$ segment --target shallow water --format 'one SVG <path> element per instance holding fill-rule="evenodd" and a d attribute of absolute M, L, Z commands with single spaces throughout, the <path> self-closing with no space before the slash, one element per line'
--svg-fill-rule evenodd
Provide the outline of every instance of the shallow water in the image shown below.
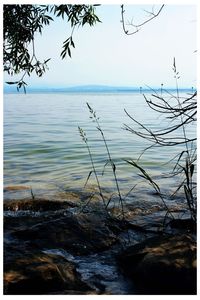
<path fill-rule="evenodd" d="M 124 295 L 129 294 L 134 292 L 133 284 L 130 283 L 127 278 L 124 277 L 119 270 L 113 254 L 113 250 L 103 251 L 105 252 L 90 255 L 86 256 L 76 256 L 76 257 L 72 255 L 66 251 L 58 249 L 53 249 L 49 250 L 45 250 L 42 252 L 49 254 L 54 254 L 59 255 L 76 264 L 76 270 L 80 275 L 82 281 L 87 283 L 90 287 L 97 291 L 97 293 L 110 294 Z"/>
<path fill-rule="evenodd" d="M 137 159 L 143 149 L 148 145 L 145 141 L 122 129 L 125 124 L 132 126 L 133 123 L 124 112 L 124 108 L 135 118 L 154 129 L 165 128 L 169 121 L 158 118 L 156 113 L 148 108 L 142 95 L 136 93 L 118 94 L 69 94 L 59 93 L 55 94 L 4 94 L 4 185 L 5 189 L 4 198 L 16 198 L 31 197 L 31 187 L 35 196 L 44 195 L 48 197 L 62 197 L 62 193 L 66 190 L 81 190 L 84 186 L 89 173 L 92 169 L 87 149 L 78 132 L 78 125 L 85 130 L 101 185 L 106 191 L 114 192 L 116 188 L 111 168 L 109 164 L 103 169 L 108 160 L 106 149 L 96 125 L 90 118 L 90 114 L 86 104 L 87 101 L 96 112 L 107 142 L 112 157 L 116 166 L 116 171 L 121 192 L 124 196 L 136 183 L 143 192 L 143 197 L 152 197 L 152 191 L 137 174 L 138 172 L 125 162 L 124 159 Z M 172 165 L 165 165 L 181 148 L 171 149 L 151 149 L 142 156 L 141 163 L 161 186 L 164 192 L 168 191 L 170 186 L 170 193 L 178 183 L 173 179 L 161 178 L 161 172 L 169 171 Z M 29 188 L 18 190 L 6 189 L 6 187 L 15 186 L 26 186 Z M 93 173 L 88 182 L 88 187 L 93 187 L 95 183 L 95 178 Z M 190 128 L 188 133 L 195 136 L 195 128 Z M 140 192 L 135 188 L 133 192 L 140 196 Z"/>

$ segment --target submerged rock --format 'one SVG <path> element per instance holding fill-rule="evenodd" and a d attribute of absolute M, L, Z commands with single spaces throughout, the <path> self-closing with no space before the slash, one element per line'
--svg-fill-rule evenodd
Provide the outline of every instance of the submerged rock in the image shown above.
<path fill-rule="evenodd" d="M 9 191 L 16 191 L 25 190 L 29 190 L 32 188 L 30 186 L 18 185 L 11 185 L 13 186 L 8 186 L 4 187 L 4 192 Z"/>
<path fill-rule="evenodd" d="M 122 252 L 119 257 L 119 262 L 123 271 L 134 283 L 137 290 L 136 294 L 159 294 L 163 295 L 176 294 L 185 295 L 183 294 L 192 295 L 196 294 L 196 279 L 196 242 L 193 237 L 185 234 L 177 236 L 161 236 L 148 239 L 143 242 L 129 248 Z"/>
<path fill-rule="evenodd" d="M 4 202 L 4 211 L 8 211 L 6 210 L 13 211 L 40 211 L 38 212 L 45 211 L 53 211 L 62 209 L 66 209 L 70 207 L 74 207 L 77 205 L 76 204 L 70 201 L 55 201 L 43 199 L 24 199 L 20 200 L 8 200 Z"/>

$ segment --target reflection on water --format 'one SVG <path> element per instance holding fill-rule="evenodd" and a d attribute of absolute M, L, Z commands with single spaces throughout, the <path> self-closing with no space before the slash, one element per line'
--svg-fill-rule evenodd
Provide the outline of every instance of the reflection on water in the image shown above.
<path fill-rule="evenodd" d="M 104 167 L 108 159 L 100 133 L 89 117 L 90 115 L 86 103 L 87 101 L 97 113 L 109 147 L 111 155 L 116 165 L 120 188 L 125 195 L 133 185 L 143 182 L 134 169 L 123 160 L 126 159 L 137 159 L 142 150 L 149 144 L 123 129 L 123 124 L 133 125 L 133 123 L 124 112 L 124 108 L 138 120 L 154 128 L 166 127 L 167 123 L 148 108 L 143 97 L 137 93 L 127 94 L 59 94 L 5 94 L 4 99 L 4 186 L 23 185 L 31 187 L 35 193 L 50 195 L 61 190 L 72 189 L 81 189 L 84 185 L 88 175 L 91 170 L 91 166 L 87 150 L 84 143 L 79 135 L 78 126 L 85 130 L 91 149 L 100 181 L 104 188 L 112 191 L 115 186 L 110 165 Z M 142 156 L 141 163 L 162 185 L 165 190 L 172 188 L 177 184 L 173 179 L 162 179 L 159 174 L 170 169 L 170 164 L 163 165 L 181 149 L 165 149 L 151 149 Z M 5 197 L 18 197 L 30 195 L 30 190 L 21 190 L 9 191 L 5 189 Z M 89 179 L 89 187 L 95 183 L 94 173 Z M 141 183 L 140 189 L 144 192 L 148 190 L 146 184 Z M 195 134 L 195 130 L 191 128 L 189 134 Z"/>

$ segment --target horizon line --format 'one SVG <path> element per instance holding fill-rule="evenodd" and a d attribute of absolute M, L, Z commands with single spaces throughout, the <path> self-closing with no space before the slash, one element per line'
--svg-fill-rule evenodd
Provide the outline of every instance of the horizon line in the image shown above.
<path fill-rule="evenodd" d="M 33 91 L 55 91 L 59 92 L 63 91 L 74 92 L 85 92 L 83 91 L 90 92 L 102 92 L 117 91 L 121 92 L 126 91 L 137 91 L 141 92 L 145 90 L 146 91 L 151 91 L 156 90 L 154 91 L 161 90 L 175 90 L 178 88 L 174 87 L 166 86 L 166 87 L 161 85 L 161 86 L 152 87 L 148 86 L 138 86 L 140 87 L 132 86 L 124 86 L 104 85 L 99 85 L 93 84 L 91 85 L 87 84 L 89 85 L 85 85 L 63 86 L 54 86 L 56 87 L 48 86 L 34 86 L 34 85 L 25 87 L 27 88 L 25 89 L 30 92 Z M 3 88 L 3 92 L 5 93 L 10 92 L 14 92 L 18 93 L 17 87 L 12 85 L 12 86 L 8 84 L 6 85 L 4 84 Z M 189 87 L 191 88 L 185 87 L 179 87 L 179 90 L 196 90 L 196 87 Z"/>

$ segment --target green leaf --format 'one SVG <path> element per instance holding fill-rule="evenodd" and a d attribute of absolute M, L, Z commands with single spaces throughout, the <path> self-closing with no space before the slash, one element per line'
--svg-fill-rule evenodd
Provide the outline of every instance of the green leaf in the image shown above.
<path fill-rule="evenodd" d="M 75 45 L 71 37 L 71 45 L 74 49 L 75 47 Z"/>
<path fill-rule="evenodd" d="M 51 58 L 48 59 L 44 61 L 45 64 L 51 60 Z"/>
<path fill-rule="evenodd" d="M 192 178 L 194 171 L 194 164 L 191 164 L 190 169 L 190 173 Z"/>
<path fill-rule="evenodd" d="M 51 17 L 47 15 L 45 15 L 45 19 L 46 18 L 49 20 L 53 21 L 55 20 Z"/>
<path fill-rule="evenodd" d="M 16 82 L 5 82 L 10 85 L 18 84 L 18 81 L 14 81 Z"/>
<path fill-rule="evenodd" d="M 71 58 L 71 51 L 69 47 L 67 48 L 68 54 Z"/>
<path fill-rule="evenodd" d="M 66 49 L 65 49 L 61 52 L 61 56 L 63 60 L 64 59 L 66 55 Z"/>
<path fill-rule="evenodd" d="M 160 193 L 160 189 L 156 182 L 153 181 L 153 180 L 143 168 L 139 166 L 136 162 L 127 160 L 125 160 L 125 161 L 141 171 L 142 174 L 137 174 L 141 177 L 148 181 L 149 181 L 149 182 L 154 188 L 155 189 L 159 191 Z"/>
<path fill-rule="evenodd" d="M 102 23 L 102 21 L 97 17 L 99 16 L 95 16 L 95 20 L 98 22 Z"/>

